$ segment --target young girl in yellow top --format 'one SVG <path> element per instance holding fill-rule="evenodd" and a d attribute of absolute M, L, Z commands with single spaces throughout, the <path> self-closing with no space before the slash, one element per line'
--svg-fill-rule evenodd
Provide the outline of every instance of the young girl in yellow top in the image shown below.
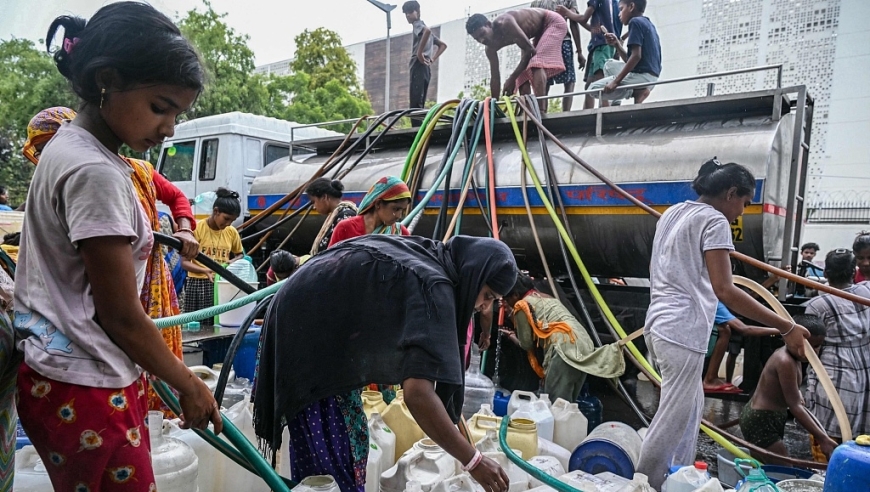
<path fill-rule="evenodd" d="M 242 257 L 243 251 L 240 235 L 231 224 L 240 216 L 241 208 L 238 193 L 224 188 L 219 188 L 216 192 L 217 197 L 214 203 L 212 215 L 198 222 L 194 237 L 199 241 L 201 252 L 218 263 L 225 264 Z M 195 261 L 184 260 L 182 266 L 189 274 L 185 283 L 183 307 L 183 312 L 192 312 L 214 306 L 214 272 Z M 213 317 L 201 320 L 202 326 L 213 326 Z"/>

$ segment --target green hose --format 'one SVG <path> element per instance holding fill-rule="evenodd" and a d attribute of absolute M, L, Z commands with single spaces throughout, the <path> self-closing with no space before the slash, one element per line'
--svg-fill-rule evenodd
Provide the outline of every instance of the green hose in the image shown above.
<path fill-rule="evenodd" d="M 280 476 L 268 463 L 265 459 L 235 425 L 222 413 L 224 433 L 232 444 L 239 450 L 234 449 L 218 437 L 211 431 L 207 429 L 203 431 L 194 428 L 196 433 L 232 460 L 241 466 L 264 479 L 273 491 L 280 492 L 288 492 L 296 484 L 291 481 L 285 482 L 285 478 Z M 163 381 L 157 380 L 153 386 L 158 394 L 175 413 L 181 414 L 180 404 L 174 395 Z"/>
<path fill-rule="evenodd" d="M 253 302 L 257 302 L 270 295 L 275 293 L 283 284 L 283 280 L 273 285 L 248 295 L 225 304 L 219 305 L 193 312 L 180 314 L 175 316 L 167 317 L 154 320 L 155 324 L 160 329 L 180 325 L 225 313 Z"/>
<path fill-rule="evenodd" d="M 572 239 L 565 229 L 545 194 L 526 148 L 523 143 L 522 136 L 518 126 L 510 98 L 506 96 L 503 99 L 526 167 L 529 171 L 536 189 L 544 205 L 570 252 L 590 292 L 606 318 L 623 339 L 627 336 L 625 332 L 601 295 L 579 255 Z M 749 458 L 749 455 L 738 448 L 715 431 L 702 424 L 701 429 L 710 437 L 724 448 L 739 458 Z M 638 362 L 661 382 L 661 378 L 639 351 L 633 343 L 629 342 L 625 345 Z"/>
<path fill-rule="evenodd" d="M 546 485 L 555 489 L 560 492 L 583 492 L 582 490 L 572 487 L 566 483 L 559 480 L 555 477 L 549 475 L 529 463 L 514 453 L 507 442 L 507 429 L 511 418 L 507 415 L 502 418 L 499 434 L 499 444 L 506 457 L 525 472 Z"/>
<path fill-rule="evenodd" d="M 413 156 L 424 135 L 429 124 L 429 122 L 440 107 L 436 105 L 431 108 L 427 113 L 421 125 L 409 150 L 401 175 L 403 181 L 407 181 L 407 174 L 411 165 L 411 161 Z"/>

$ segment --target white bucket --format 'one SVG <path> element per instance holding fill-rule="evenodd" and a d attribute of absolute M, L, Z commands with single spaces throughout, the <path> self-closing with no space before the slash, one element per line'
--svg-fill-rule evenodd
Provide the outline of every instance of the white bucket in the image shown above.
<path fill-rule="evenodd" d="M 249 303 L 249 304 L 228 312 L 219 315 L 219 321 L 221 326 L 240 326 L 248 315 L 255 309 L 257 303 Z M 217 281 L 217 304 L 225 304 L 243 297 L 247 295 L 238 288 L 229 282 L 224 280 Z M 249 285 L 254 289 L 258 289 L 258 283 L 250 281 Z"/>
<path fill-rule="evenodd" d="M 317 475 L 304 478 L 293 490 L 296 492 L 341 492 L 336 482 L 332 476 L 328 475 Z M 235 489 L 240 491 L 245 489 Z"/>

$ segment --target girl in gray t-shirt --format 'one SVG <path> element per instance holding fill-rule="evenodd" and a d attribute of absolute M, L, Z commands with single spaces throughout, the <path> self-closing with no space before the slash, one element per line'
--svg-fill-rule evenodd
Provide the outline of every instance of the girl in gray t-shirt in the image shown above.
<path fill-rule="evenodd" d="M 664 213 L 657 224 L 651 259 L 651 303 L 646 317 L 645 332 L 647 344 L 661 371 L 662 387 L 660 404 L 643 444 L 638 471 L 647 475 L 653 488 L 660 489 L 670 465 L 690 465 L 695 460 L 697 436 L 704 405 L 702 378 L 704 357 L 719 299 L 733 311 L 783 331 L 785 341 L 795 352 L 803 354 L 803 339 L 809 335 L 805 328 L 780 318 L 733 284 L 729 254 L 734 249 L 729 224 L 741 215 L 753 198 L 756 185 L 754 176 L 743 166 L 733 163 L 723 165 L 714 158 L 703 165 L 692 185 L 700 199 L 675 205 Z"/>

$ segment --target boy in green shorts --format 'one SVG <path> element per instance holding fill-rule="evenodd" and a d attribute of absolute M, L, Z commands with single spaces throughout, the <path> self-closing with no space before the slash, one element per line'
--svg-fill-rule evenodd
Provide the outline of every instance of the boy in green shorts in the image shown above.
<path fill-rule="evenodd" d="M 588 0 L 587 8 L 583 14 L 579 14 L 561 6 L 557 7 L 557 12 L 564 17 L 579 24 L 591 32 L 591 39 L 588 46 L 588 54 L 584 78 L 586 90 L 592 82 L 605 78 L 604 67 L 606 62 L 614 58 L 617 49 L 609 45 L 605 39 L 605 34 L 615 32 L 613 21 L 614 16 L 612 0 Z M 585 97 L 584 109 L 594 108 L 594 98 L 588 95 Z M 600 106 L 604 107 L 609 105 L 608 101 L 602 100 Z"/>

